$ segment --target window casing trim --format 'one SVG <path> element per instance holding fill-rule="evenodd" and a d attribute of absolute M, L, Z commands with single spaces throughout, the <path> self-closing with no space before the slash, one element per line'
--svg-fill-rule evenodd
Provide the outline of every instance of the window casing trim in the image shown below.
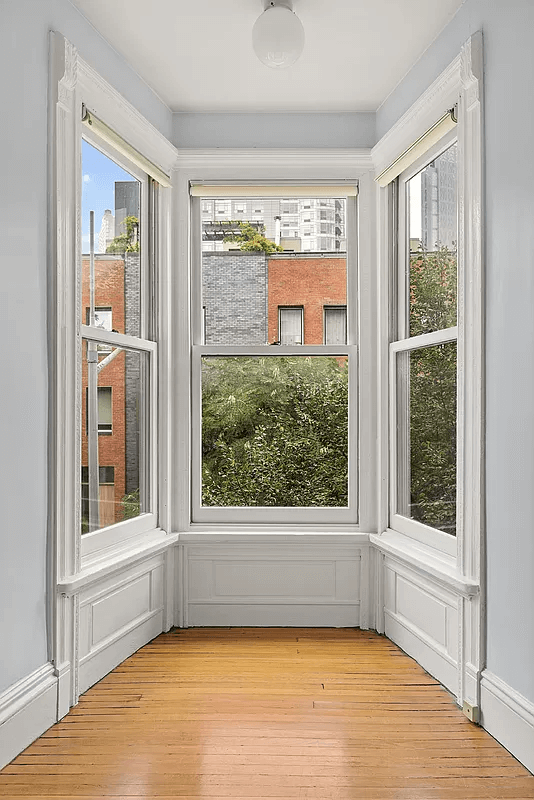
<path fill-rule="evenodd" d="M 186 301 L 193 280 L 192 305 L 196 302 L 195 282 L 199 281 L 200 253 L 191 232 L 199 227 L 201 215 L 190 202 L 189 186 L 201 174 L 213 180 L 255 181 L 260 184 L 265 180 L 282 184 L 284 180 L 295 182 L 325 180 L 332 182 L 345 181 L 348 175 L 359 183 L 358 210 L 352 230 L 353 238 L 358 230 L 364 233 L 357 252 L 354 237 L 351 244 L 353 253 L 362 258 L 359 282 L 372 289 L 370 293 L 353 305 L 353 317 L 349 323 L 355 333 L 362 324 L 370 332 L 373 318 L 372 269 L 373 258 L 372 235 L 374 223 L 374 192 L 369 150 L 307 150 L 204 150 L 179 153 L 177 161 L 175 197 L 178 225 L 175 234 L 178 245 L 178 281 L 174 287 L 176 307 L 178 311 L 175 339 L 178 349 L 174 367 L 182 382 L 190 369 L 190 340 L 201 342 L 201 326 L 191 322 L 191 307 Z M 349 526 L 353 530 L 372 530 L 376 507 L 373 498 L 375 472 L 372 466 L 375 452 L 374 408 L 372 398 L 364 391 L 365 413 L 360 402 L 356 411 L 359 442 L 358 469 L 359 524 Z M 177 514 L 173 524 L 175 530 L 186 531 L 202 528 L 206 523 L 191 522 L 191 493 L 189 471 L 193 450 L 191 418 L 192 409 L 190 392 L 187 400 L 183 390 L 177 397 L 176 438 L 182 446 L 176 449 L 174 467 L 177 478 Z M 358 378 L 365 372 L 367 386 L 376 362 L 373 352 L 374 337 L 371 331 L 357 356 Z M 266 523 L 226 523 L 221 519 L 219 523 L 236 525 L 236 529 L 264 529 L 267 523 L 277 529 L 296 524 L 286 519 L 278 521 L 269 518 Z M 331 519 L 318 524 L 323 531 L 334 530 Z M 315 528 L 314 523 L 302 522 L 302 529 Z M 365 415 L 366 424 L 362 431 L 359 420 Z M 302 346 L 298 346 L 298 355 L 302 355 Z M 188 248 L 183 247 L 184 241 L 190 242 Z M 363 459 L 365 470 L 359 467 Z"/>

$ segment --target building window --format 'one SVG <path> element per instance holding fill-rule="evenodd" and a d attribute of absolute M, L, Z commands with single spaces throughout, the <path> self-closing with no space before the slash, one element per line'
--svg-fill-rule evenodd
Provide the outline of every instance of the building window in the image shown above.
<path fill-rule="evenodd" d="M 329 345 L 347 344 L 347 310 L 346 306 L 324 306 L 324 344 Z"/>
<path fill-rule="evenodd" d="M 303 307 L 280 307 L 278 311 L 279 315 L 279 342 L 283 345 L 302 345 L 304 342 L 303 323 L 304 312 Z"/>
<path fill-rule="evenodd" d="M 392 428 L 396 433 L 393 445 L 391 509 L 391 528 L 451 552 L 455 551 L 456 520 L 457 426 L 457 233 L 457 144 L 447 146 L 436 146 L 437 154 L 421 166 L 417 163 L 398 178 L 399 208 L 396 325 L 394 340 L 390 346 L 391 402 L 395 421 Z"/>
<path fill-rule="evenodd" d="M 112 434 L 113 430 L 112 397 L 112 388 L 104 386 L 97 386 L 97 430 L 98 434 Z M 89 415 L 88 388 L 86 388 L 86 430 L 89 431 Z"/>

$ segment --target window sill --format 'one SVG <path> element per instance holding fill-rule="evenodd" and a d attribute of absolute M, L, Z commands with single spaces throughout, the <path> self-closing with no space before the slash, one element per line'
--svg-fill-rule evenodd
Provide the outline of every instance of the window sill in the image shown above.
<path fill-rule="evenodd" d="M 163 552 L 178 541 L 178 534 L 167 534 L 159 528 L 125 541 L 116 546 L 107 548 L 84 559 L 82 569 L 78 574 L 69 577 L 58 583 L 57 587 L 59 593 L 67 595 L 75 594 L 87 586 L 148 558 Z"/>
<path fill-rule="evenodd" d="M 389 555 L 415 569 L 420 573 L 467 597 L 473 596 L 479 593 L 480 587 L 478 583 L 463 576 L 458 570 L 455 558 L 398 532 L 389 529 L 380 535 L 371 534 L 369 538 L 371 543 L 383 554 Z"/>
<path fill-rule="evenodd" d="M 200 526 L 178 534 L 180 544 L 210 543 L 238 543 L 319 544 L 369 544 L 369 533 L 359 531 L 354 526 L 339 528 L 320 526 L 303 526 L 299 528 L 288 526 L 258 526 L 247 528 L 220 525 L 212 527 Z"/>

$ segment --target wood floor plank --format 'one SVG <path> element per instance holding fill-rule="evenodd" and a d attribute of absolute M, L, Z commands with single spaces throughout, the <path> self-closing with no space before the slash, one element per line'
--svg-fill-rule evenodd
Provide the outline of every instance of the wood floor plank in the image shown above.
<path fill-rule="evenodd" d="M 128 659 L 82 697 L 78 706 L 0 772 L 0 796 L 6 800 L 94 800 L 104 798 L 131 800 L 220 800 L 239 799 L 330 800 L 525 800 L 534 798 L 534 777 L 483 730 L 467 722 L 449 693 L 387 639 L 372 633 L 347 629 L 216 629 L 177 630 L 159 637 Z"/>

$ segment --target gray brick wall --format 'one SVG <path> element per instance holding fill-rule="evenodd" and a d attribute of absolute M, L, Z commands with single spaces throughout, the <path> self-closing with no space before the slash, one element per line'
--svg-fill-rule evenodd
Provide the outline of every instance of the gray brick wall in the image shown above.
<path fill-rule="evenodd" d="M 205 344 L 228 344 L 243 345 L 266 344 L 268 340 L 267 315 L 267 258 L 265 253 L 241 252 L 224 252 L 202 253 L 203 291 L 203 305 L 205 309 Z"/>

